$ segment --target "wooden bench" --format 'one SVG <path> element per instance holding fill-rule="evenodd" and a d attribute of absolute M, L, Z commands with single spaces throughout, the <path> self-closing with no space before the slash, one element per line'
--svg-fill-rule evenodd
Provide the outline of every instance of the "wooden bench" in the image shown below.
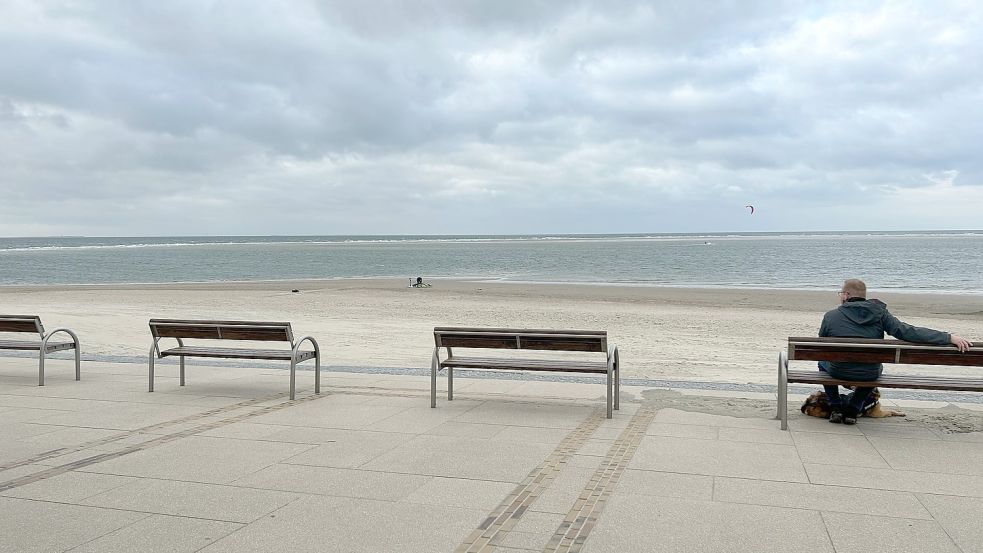
<path fill-rule="evenodd" d="M 59 351 L 75 349 L 76 381 L 80 380 L 80 350 L 78 337 L 74 332 L 66 328 L 58 328 L 46 333 L 45 332 L 39 316 L 7 315 L 0 315 L 0 333 L 23 333 L 38 334 L 39 341 L 9 340 L 0 340 L 0 349 L 7 350 L 39 351 L 39 386 L 44 386 L 44 371 L 46 355 Z M 53 335 L 60 332 L 68 334 L 71 338 L 72 342 L 54 342 L 50 340 Z"/>
<path fill-rule="evenodd" d="M 614 409 L 619 409 L 620 367 L 617 347 L 608 345 L 606 331 L 555 330 L 484 328 L 438 327 L 434 330 L 435 347 L 432 358 L 431 377 L 431 408 L 436 407 L 436 391 L 437 373 L 442 369 L 447 369 L 447 389 L 448 401 L 453 400 L 453 368 L 523 371 L 539 371 L 602 374 L 607 375 L 607 418 L 612 418 L 612 400 Z M 470 357 L 454 355 L 453 348 L 530 350 L 537 350 L 602 353 L 606 355 L 606 360 L 548 359 L 535 359 L 488 357 Z M 446 359 L 440 360 L 441 348 L 446 349 Z"/>
<path fill-rule="evenodd" d="M 174 356 L 180 357 L 180 385 L 185 386 L 185 357 L 278 360 L 290 361 L 290 380 L 289 391 L 291 400 L 295 399 L 295 369 L 297 364 L 311 359 L 315 359 L 315 393 L 320 393 L 320 356 L 318 344 L 312 337 L 306 335 L 295 342 L 289 322 L 226 321 L 194 320 L 151 319 L 149 323 L 153 341 L 149 357 L 149 391 L 154 392 L 155 357 L 160 358 Z M 185 346 L 184 339 L 257 341 L 266 342 L 288 342 L 291 349 L 252 349 L 237 347 Z M 175 338 L 179 347 L 164 350 L 160 350 L 159 343 L 162 338 Z M 313 350 L 302 351 L 299 346 L 307 340 L 313 345 Z"/>
<path fill-rule="evenodd" d="M 787 351 L 780 352 L 778 374 L 778 417 L 781 421 L 781 428 L 787 431 L 787 397 L 788 383 L 871 387 L 983 392 L 983 377 L 923 376 L 884 373 L 877 380 L 865 382 L 849 381 L 834 378 L 813 366 L 812 370 L 788 371 L 788 361 L 795 360 L 958 366 L 983 366 L 983 343 L 977 342 L 966 352 L 959 352 L 955 346 L 927 345 L 888 339 L 789 337 Z"/>

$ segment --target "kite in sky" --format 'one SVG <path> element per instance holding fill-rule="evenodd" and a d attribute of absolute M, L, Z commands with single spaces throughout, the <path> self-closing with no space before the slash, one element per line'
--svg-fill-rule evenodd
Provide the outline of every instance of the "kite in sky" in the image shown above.
<path fill-rule="evenodd" d="M 753 205 L 746 205 L 745 207 L 750 209 L 750 213 L 752 216 L 755 210 L 755 209 Z"/>

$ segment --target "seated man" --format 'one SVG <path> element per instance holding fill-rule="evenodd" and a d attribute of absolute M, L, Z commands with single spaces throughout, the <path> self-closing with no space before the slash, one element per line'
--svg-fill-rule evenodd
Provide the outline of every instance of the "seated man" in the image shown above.
<path fill-rule="evenodd" d="M 900 321 L 887 310 L 886 304 L 875 299 L 866 300 L 866 284 L 859 279 L 847 279 L 839 293 L 841 305 L 825 314 L 819 332 L 819 337 L 841 337 L 883 339 L 885 332 L 898 339 L 906 341 L 940 345 L 953 344 L 963 353 L 970 347 L 970 343 L 959 336 L 931 329 L 912 326 Z M 846 405 L 841 404 L 838 386 L 826 385 L 825 389 L 831 405 L 830 422 L 837 423 L 854 424 L 868 396 L 874 388 L 857 387 L 851 401 Z M 877 379 L 884 369 L 880 363 L 861 363 L 820 361 L 819 369 L 838 379 L 857 381 L 869 381 Z"/>

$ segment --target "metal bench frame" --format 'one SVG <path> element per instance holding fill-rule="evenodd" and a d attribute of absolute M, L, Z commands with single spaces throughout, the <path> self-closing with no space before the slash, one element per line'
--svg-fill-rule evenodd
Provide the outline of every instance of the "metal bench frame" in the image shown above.
<path fill-rule="evenodd" d="M 45 332 L 39 316 L 33 315 L 0 315 L 0 332 L 38 334 L 40 342 L 8 341 L 0 340 L 0 349 L 7 350 L 39 351 L 39 386 L 45 386 L 45 361 L 47 354 L 71 349 L 75 350 L 75 380 L 80 381 L 80 349 L 78 337 L 73 331 L 67 328 L 57 328 L 49 332 Z M 72 337 L 72 342 L 51 342 L 51 337 L 58 333 L 65 333 Z"/>
<path fill-rule="evenodd" d="M 177 356 L 180 360 L 180 385 L 185 386 L 185 357 L 240 359 L 290 360 L 289 398 L 295 400 L 296 365 L 313 358 L 315 362 L 315 393 L 320 394 L 320 351 L 317 341 L 310 336 L 304 336 L 295 342 L 289 322 L 228 321 L 201 320 L 151 319 L 149 325 L 154 340 L 149 355 L 149 392 L 154 392 L 155 358 Z M 271 341 L 289 342 L 291 350 L 263 350 L 243 348 L 205 347 L 185 347 L 184 339 Z M 179 347 L 161 351 L 159 343 L 162 338 L 175 338 Z M 300 347 L 307 340 L 313 345 L 313 351 L 301 351 Z"/>
<path fill-rule="evenodd" d="M 778 371 L 778 408 L 777 417 L 781 422 L 781 430 L 787 430 L 788 386 L 789 382 L 825 385 L 846 385 L 866 387 L 897 388 L 983 392 L 983 378 L 963 378 L 939 376 L 895 375 L 884 374 L 876 380 L 867 382 L 847 381 L 835 378 L 817 370 L 811 371 L 788 371 L 789 360 L 829 361 L 872 363 L 895 363 L 920 365 L 967 366 L 983 366 L 983 343 L 975 342 L 968 352 L 959 352 L 955 346 L 930 345 L 894 340 L 844 338 L 789 337 L 787 351 L 779 352 Z"/>
<path fill-rule="evenodd" d="M 455 367 L 484 370 L 537 371 L 605 374 L 607 379 L 606 408 L 608 418 L 612 418 L 612 409 L 620 410 L 620 361 L 617 347 L 608 344 L 606 331 L 518 329 L 449 327 L 436 327 L 434 331 L 435 347 L 433 351 L 431 370 L 431 407 L 436 408 L 437 374 L 442 369 L 447 369 L 447 401 L 453 401 L 453 371 Z M 452 350 L 454 348 L 536 350 L 602 353 L 606 355 L 606 362 L 593 362 L 547 359 L 454 357 Z M 446 358 L 442 361 L 440 357 L 440 349 L 447 349 Z"/>

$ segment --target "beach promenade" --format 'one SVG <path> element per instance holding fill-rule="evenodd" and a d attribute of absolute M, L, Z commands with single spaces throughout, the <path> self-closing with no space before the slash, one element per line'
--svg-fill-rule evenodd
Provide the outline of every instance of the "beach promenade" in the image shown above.
<path fill-rule="evenodd" d="M 422 376 L 324 372 L 321 396 L 314 396 L 310 370 L 298 372 L 298 398 L 289 402 L 283 369 L 189 366 L 187 387 L 178 387 L 176 366 L 160 364 L 156 393 L 146 393 L 146 365 L 135 363 L 86 362 L 81 383 L 73 380 L 70 360 L 50 360 L 46 387 L 36 387 L 36 364 L 26 356 L 0 359 L 0 551 L 146 552 L 455 551 L 520 551 L 881 552 L 983 552 L 983 433 L 944 431 L 952 406 L 941 403 L 884 400 L 918 417 L 861 421 L 852 428 L 802 416 L 793 397 L 789 432 L 781 432 L 773 417 L 775 394 L 624 387 L 621 410 L 610 421 L 603 417 L 603 385 L 461 377 L 453 403 L 439 398 L 437 410 L 429 408 L 429 380 Z M 961 424 L 979 424 L 983 417 L 979 403 L 958 410 Z"/>

